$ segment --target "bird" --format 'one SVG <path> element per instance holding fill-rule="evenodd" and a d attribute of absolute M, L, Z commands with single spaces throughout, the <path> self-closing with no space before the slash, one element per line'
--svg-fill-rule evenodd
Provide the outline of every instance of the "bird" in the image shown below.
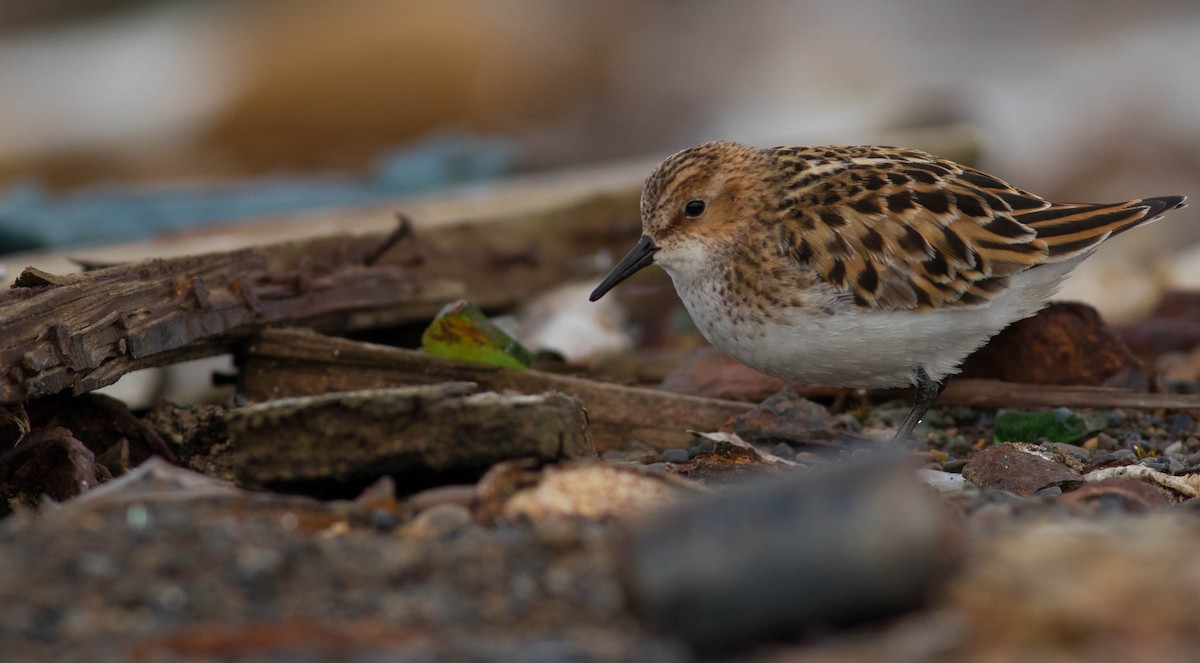
<path fill-rule="evenodd" d="M 763 148 L 716 140 L 685 149 L 665 159 L 647 178 L 640 201 L 642 236 L 588 297 L 593 302 L 638 271 L 654 263 L 666 271 L 698 330 L 717 349 L 753 369 L 788 381 L 864 389 L 915 386 L 915 401 L 887 446 L 902 446 L 966 357 L 1005 327 L 1042 309 L 1069 273 L 1108 238 L 1185 206 L 1186 196 L 1158 196 L 1110 204 L 1054 203 L 981 171 L 918 150 L 884 146 L 786 146 Z"/>

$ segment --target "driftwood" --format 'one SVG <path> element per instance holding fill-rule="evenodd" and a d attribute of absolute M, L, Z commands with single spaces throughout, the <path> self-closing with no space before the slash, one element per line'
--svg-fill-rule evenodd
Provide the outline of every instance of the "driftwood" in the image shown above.
<path fill-rule="evenodd" d="M 591 200 L 536 214 L 438 227 L 414 239 L 404 225 L 391 235 L 333 236 L 228 252 L 149 261 L 60 277 L 30 268 L 0 298 L 0 402 L 16 402 L 69 389 L 78 394 L 109 384 L 130 371 L 224 352 L 243 338 L 269 325 L 300 324 L 328 331 L 344 331 L 428 319 L 447 301 L 464 295 L 483 308 L 509 307 L 544 288 L 593 273 L 587 258 L 600 251 L 622 251 L 637 235 L 635 196 L 625 195 Z"/>
<path fill-rule="evenodd" d="M 471 383 L 447 383 L 274 400 L 233 410 L 227 415 L 234 466 L 240 480 L 253 486 L 324 482 L 370 482 L 382 474 L 417 475 L 427 482 L 431 473 L 480 473 L 499 461 L 529 457 L 547 460 L 595 456 L 595 450 L 587 436 L 584 412 L 575 400 L 561 394 L 511 395 L 483 392 Z"/>
<path fill-rule="evenodd" d="M 936 402 L 941 406 L 1001 407 L 1085 407 L 1108 408 L 1163 409 L 1200 409 L 1200 394 L 1147 393 L 1121 389 L 1091 386 L 1023 384 L 991 380 L 951 379 L 945 391 Z"/>
<path fill-rule="evenodd" d="M 753 404 L 669 393 L 651 389 L 625 386 L 532 370 L 503 369 L 436 357 L 420 352 L 323 336 L 303 330 L 269 329 L 249 343 L 242 357 L 241 389 L 252 401 L 403 385 L 459 381 L 474 382 L 489 390 L 509 390 L 529 394 L 560 392 L 577 399 L 587 411 L 592 437 L 598 449 L 625 449 L 634 441 L 658 449 L 690 446 L 692 430 L 716 430 L 729 418 L 748 412 Z"/>

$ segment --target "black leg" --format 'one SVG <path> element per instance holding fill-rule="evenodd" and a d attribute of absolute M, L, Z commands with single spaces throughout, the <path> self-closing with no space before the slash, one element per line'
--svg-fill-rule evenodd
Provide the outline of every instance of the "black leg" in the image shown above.
<path fill-rule="evenodd" d="M 916 372 L 917 381 L 916 385 L 917 393 L 915 402 L 893 437 L 888 443 L 887 448 L 894 449 L 902 445 L 909 437 L 926 412 L 945 388 L 948 379 L 936 381 L 929 377 L 923 367 L 917 367 Z"/>

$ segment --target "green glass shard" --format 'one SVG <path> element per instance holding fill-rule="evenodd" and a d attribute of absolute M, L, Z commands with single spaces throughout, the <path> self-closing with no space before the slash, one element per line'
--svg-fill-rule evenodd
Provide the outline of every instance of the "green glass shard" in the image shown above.
<path fill-rule="evenodd" d="M 996 443 L 1005 442 L 1035 442 L 1041 440 L 1047 440 L 1053 442 L 1072 442 L 1082 438 L 1091 432 L 1102 429 L 1105 425 L 1101 420 L 1089 421 L 1082 416 L 1066 408 L 1057 408 L 1052 410 L 1035 412 L 1011 410 L 1001 410 L 997 413 L 993 431 L 993 438 Z"/>
<path fill-rule="evenodd" d="M 422 348 L 430 354 L 494 366 L 516 368 L 528 368 L 532 362 L 532 355 L 527 349 L 489 320 L 476 306 L 465 300 L 459 300 L 446 305 L 422 334 Z"/>

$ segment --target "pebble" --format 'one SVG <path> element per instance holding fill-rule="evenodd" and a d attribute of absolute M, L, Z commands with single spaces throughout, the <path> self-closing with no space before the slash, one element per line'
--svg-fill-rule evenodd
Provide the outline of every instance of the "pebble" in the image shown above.
<path fill-rule="evenodd" d="M 689 452 L 687 449 L 677 448 L 670 448 L 662 451 L 660 455 L 664 462 L 677 464 L 686 463 L 689 459 Z"/>
<path fill-rule="evenodd" d="M 1169 458 L 1168 467 L 1168 473 L 1175 475 L 1182 474 L 1186 468 L 1183 462 L 1182 462 L 1177 458 Z"/>
<path fill-rule="evenodd" d="M 944 471 L 923 468 L 916 470 L 916 475 L 919 481 L 931 486 L 943 493 L 956 492 L 960 492 L 965 488 L 966 484 L 964 477 L 960 474 Z"/>
<path fill-rule="evenodd" d="M 1171 457 L 1182 457 L 1184 454 L 1184 449 L 1183 442 L 1177 440 L 1162 450 L 1163 455 Z"/>
<path fill-rule="evenodd" d="M 1148 457 L 1141 459 L 1140 464 L 1159 472 L 1169 472 L 1170 460 L 1162 457 Z"/>
<path fill-rule="evenodd" d="M 968 453 L 972 448 L 974 442 L 961 435 L 957 435 L 948 438 L 943 446 L 943 450 L 952 455 L 962 455 Z"/>
<path fill-rule="evenodd" d="M 1091 455 L 1091 450 L 1080 446 L 1066 443 L 1049 443 L 1049 445 L 1059 449 L 1068 453 L 1074 457 L 1082 461 L 1087 461 Z"/>
<path fill-rule="evenodd" d="M 1194 423 L 1193 419 L 1189 414 L 1180 412 L 1172 414 L 1167 421 L 1167 427 L 1171 432 L 1178 433 L 1189 430 L 1193 427 Z"/>
<path fill-rule="evenodd" d="M 1200 452 L 1199 452 L 1188 455 L 1184 460 L 1184 463 L 1188 466 L 1195 466 L 1200 465 Z"/>
<path fill-rule="evenodd" d="M 796 451 L 792 446 L 784 442 L 780 442 L 771 448 L 771 454 L 786 460 L 796 460 Z"/>
<path fill-rule="evenodd" d="M 472 512 L 466 507 L 459 504 L 449 503 L 442 503 L 430 507 L 422 511 L 414 517 L 412 521 L 399 530 L 403 535 L 419 538 L 438 538 L 460 531 L 472 523 Z"/>
<path fill-rule="evenodd" d="M 1136 454 L 1128 449 L 1116 449 L 1118 450 L 1098 453 L 1091 456 L 1088 462 L 1088 467 L 1095 467 L 1119 462 L 1128 464 L 1139 462 Z"/>
<path fill-rule="evenodd" d="M 1097 435 L 1097 447 L 1102 450 L 1106 451 L 1110 451 L 1118 449 L 1121 446 L 1118 440 L 1107 434 L 1102 432 Z"/>
<path fill-rule="evenodd" d="M 694 456 L 712 452 L 715 451 L 716 445 L 714 440 L 706 438 L 702 438 L 693 445 L 691 450 Z"/>
<path fill-rule="evenodd" d="M 961 472 L 962 468 L 966 466 L 969 461 L 967 458 L 955 458 L 943 463 L 942 468 L 943 471 L 953 473 L 957 473 Z"/>
<path fill-rule="evenodd" d="M 846 430 L 853 432 L 860 432 L 863 427 L 861 421 L 852 414 L 844 413 L 835 416 L 834 419 L 835 425 L 841 426 Z"/>

